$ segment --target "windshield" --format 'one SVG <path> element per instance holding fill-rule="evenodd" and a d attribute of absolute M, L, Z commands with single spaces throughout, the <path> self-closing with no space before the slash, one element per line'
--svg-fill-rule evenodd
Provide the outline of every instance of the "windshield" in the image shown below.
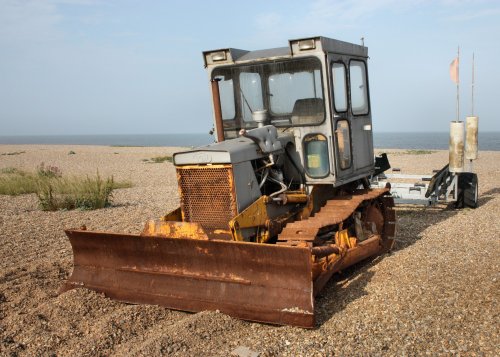
<path fill-rule="evenodd" d="M 318 124 L 324 121 L 324 111 L 323 90 L 321 76 L 321 62 L 315 58 L 306 59 L 216 68 L 213 73 L 213 77 L 219 79 L 219 88 L 223 119 L 225 128 L 241 128 L 252 127 L 256 125 L 252 118 L 252 112 L 267 109 L 271 124 L 278 126 L 303 125 Z"/>

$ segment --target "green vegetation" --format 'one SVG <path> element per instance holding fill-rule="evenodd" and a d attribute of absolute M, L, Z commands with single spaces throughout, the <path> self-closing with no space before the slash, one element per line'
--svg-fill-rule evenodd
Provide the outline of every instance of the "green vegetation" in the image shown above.
<path fill-rule="evenodd" d="M 388 152 L 388 155 L 426 155 L 435 153 L 438 151 L 433 150 L 413 149 L 408 149 L 405 151 L 398 151 Z M 382 151 L 378 152 L 376 152 L 376 155 L 379 155 Z"/>
<path fill-rule="evenodd" d="M 149 163 L 162 163 L 166 161 L 172 163 L 173 161 L 173 157 L 170 155 L 166 155 L 168 156 L 162 156 L 154 157 L 150 159 L 143 159 L 142 161 Z"/>
<path fill-rule="evenodd" d="M 1 170 L 0 181 L 0 194 L 13 195 L 17 195 L 31 193 L 35 193 L 39 200 L 40 208 L 47 211 L 79 209 L 89 210 L 107 207 L 111 205 L 113 189 L 126 188 L 133 186 L 130 182 L 115 182 L 112 176 L 103 180 L 97 171 L 96 177 L 85 176 L 85 178 L 77 177 L 67 178 L 63 177 L 60 169 L 55 166 L 46 166 L 42 163 L 37 169 L 36 173 L 29 173 L 13 168 L 6 168 Z"/>
<path fill-rule="evenodd" d="M 115 182 L 113 177 L 109 177 L 105 180 L 100 177 L 98 172 L 95 177 L 75 178 L 59 178 L 52 180 L 41 180 L 36 193 L 42 210 L 51 211 L 62 209 L 70 210 L 73 209 L 92 210 L 107 207 L 111 205 L 112 197 L 112 191 L 117 188 L 122 188 L 131 187 L 131 184 L 126 182 Z"/>
<path fill-rule="evenodd" d="M 425 155 L 434 153 L 437 151 L 427 150 L 406 150 L 405 154 L 412 155 Z"/>
<path fill-rule="evenodd" d="M 39 179 L 37 175 L 30 174 L 12 167 L 1 169 L 0 182 L 0 194 L 11 195 L 18 195 L 22 194 L 33 193 L 37 191 L 37 183 Z"/>
<path fill-rule="evenodd" d="M 46 165 L 42 162 L 37 168 L 37 175 L 42 178 L 58 178 L 62 177 L 62 172 L 58 167 L 49 165 L 45 166 Z"/>
<path fill-rule="evenodd" d="M 0 171 L 0 173 L 5 174 L 20 174 L 24 171 L 22 171 L 16 168 L 12 167 L 5 167 L 7 168 L 2 168 Z"/>
<path fill-rule="evenodd" d="M 25 151 L 19 151 L 17 152 L 10 152 L 0 154 L 3 156 L 9 155 L 7 156 L 15 155 L 19 155 L 25 153 Z"/>

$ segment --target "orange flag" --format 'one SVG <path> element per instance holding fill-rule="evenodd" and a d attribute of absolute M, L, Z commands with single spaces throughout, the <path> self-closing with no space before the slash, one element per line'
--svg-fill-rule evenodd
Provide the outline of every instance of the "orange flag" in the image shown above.
<path fill-rule="evenodd" d="M 459 80 L 459 58 L 457 57 L 451 62 L 450 67 L 450 76 L 451 80 L 457 84 L 458 84 Z"/>

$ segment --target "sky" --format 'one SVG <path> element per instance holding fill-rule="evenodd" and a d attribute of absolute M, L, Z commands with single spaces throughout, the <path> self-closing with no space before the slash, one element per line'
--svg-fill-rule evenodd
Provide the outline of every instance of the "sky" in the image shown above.
<path fill-rule="evenodd" d="M 203 65 L 202 51 L 230 47 L 251 50 L 287 46 L 289 39 L 323 36 L 360 44 L 362 36 L 369 52 L 369 71 L 373 127 L 375 132 L 446 132 L 456 115 L 456 85 L 450 80 L 449 67 L 460 45 L 460 112 L 462 120 L 471 113 L 472 52 L 475 52 L 475 114 L 480 117 L 480 131 L 500 131 L 500 123 L 496 109 L 500 96 L 498 88 L 500 81 L 500 1 L 442 0 L 311 0 L 194 1 L 110 0 L 0 0 L 0 135 L 141 134 L 162 133 L 207 133 L 213 125 L 208 78 Z"/>

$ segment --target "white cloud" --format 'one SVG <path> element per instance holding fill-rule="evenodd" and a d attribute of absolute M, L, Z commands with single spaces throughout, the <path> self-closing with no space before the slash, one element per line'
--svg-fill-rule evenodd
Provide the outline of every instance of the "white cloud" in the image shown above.
<path fill-rule="evenodd" d="M 447 20 L 459 22 L 464 21 L 469 21 L 487 17 L 497 16 L 500 15 L 500 8 L 485 8 L 483 9 L 480 8 L 476 9 L 472 9 L 460 14 L 456 14 L 443 18 Z"/>
<path fill-rule="evenodd" d="M 310 3 L 306 3 L 302 11 L 296 11 L 294 16 L 285 18 L 280 14 L 266 12 L 257 16 L 255 20 L 256 33 L 254 38 L 254 42 L 260 39 L 259 46 L 262 46 L 262 39 L 269 43 L 272 41 L 281 41 L 285 38 L 293 38 L 321 34 L 326 35 L 333 34 L 341 30 L 356 28 L 372 17 L 382 11 L 401 12 L 407 11 L 424 2 L 430 0 L 410 0 L 406 1 L 392 0 L 316 0 Z"/>
<path fill-rule="evenodd" d="M 55 29 L 56 24 L 61 20 L 62 16 L 58 13 L 57 8 L 53 3 L 46 1 L 35 1 L 37 0 L 19 1 L 12 0 L 8 1 L 4 1 L 0 3 L 0 41 L 5 42 L 27 41 L 36 40 L 49 39 L 58 35 Z"/>
<path fill-rule="evenodd" d="M 12 44 L 28 43 L 37 43 L 56 40 L 60 40 L 64 34 L 58 27 L 64 19 L 63 15 L 59 7 L 63 5 L 66 6 L 85 6 L 99 4 L 101 1 L 91 0 L 6 0 L 0 2 L 0 42 Z"/>

